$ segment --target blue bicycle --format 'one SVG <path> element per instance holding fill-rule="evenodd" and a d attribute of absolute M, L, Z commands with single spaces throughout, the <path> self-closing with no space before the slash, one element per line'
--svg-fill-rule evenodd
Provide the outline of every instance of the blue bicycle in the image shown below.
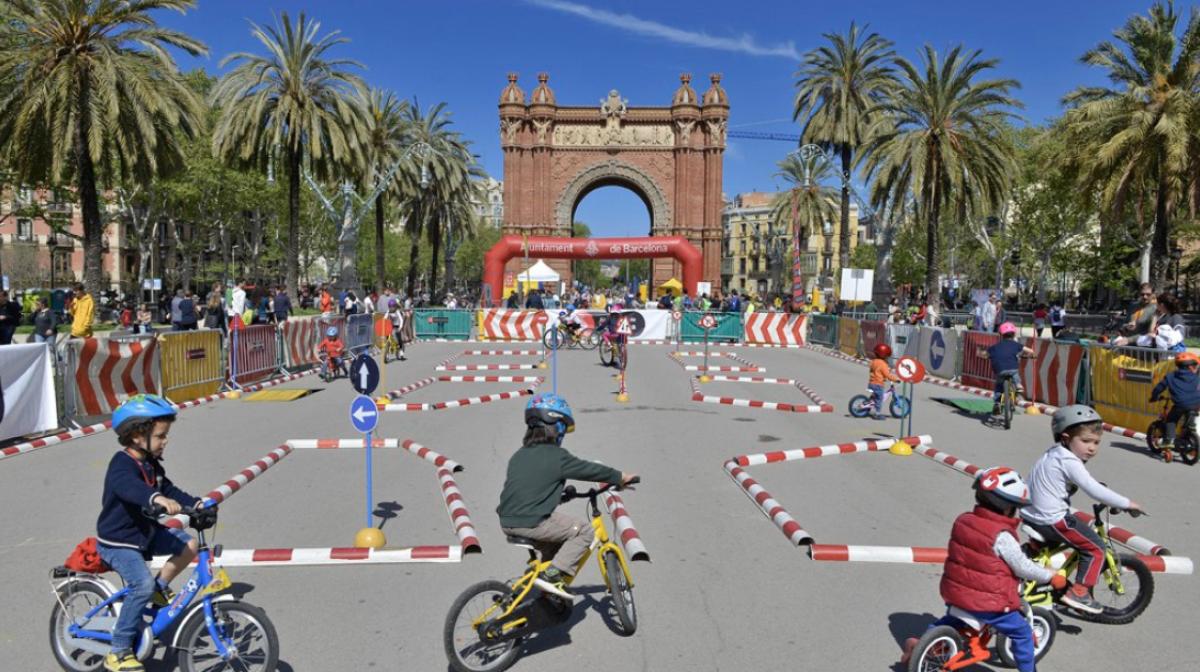
<path fill-rule="evenodd" d="M 144 661 L 152 655 L 158 642 L 168 642 L 178 668 L 184 672 L 214 672 L 226 670 L 241 672 L 274 672 L 278 660 L 279 644 L 275 628 L 263 610 L 222 592 L 230 588 L 232 582 L 224 569 L 213 565 L 221 550 L 220 546 L 208 547 L 204 531 L 216 524 L 213 512 L 205 514 L 202 509 L 183 509 L 191 527 L 197 531 L 199 546 L 196 567 L 180 593 L 166 606 L 144 605 L 144 614 L 153 620 L 144 628 L 135 645 L 135 657 Z M 51 571 L 51 584 L 56 600 L 50 619 L 50 644 L 56 660 L 67 672 L 91 672 L 101 669 L 112 640 L 112 632 L 128 588 L 118 589 L 101 575 L 75 572 L 59 565 Z M 164 513 L 160 506 L 148 511 L 156 517 Z"/>

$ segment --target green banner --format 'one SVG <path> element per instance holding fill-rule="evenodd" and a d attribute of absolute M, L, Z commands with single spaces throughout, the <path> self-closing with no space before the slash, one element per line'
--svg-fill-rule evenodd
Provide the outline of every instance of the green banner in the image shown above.
<path fill-rule="evenodd" d="M 418 340 L 440 339 L 457 340 L 469 340 L 475 319 L 475 311 L 467 310 L 423 309 L 416 309 L 413 315 L 414 332 Z"/>
<path fill-rule="evenodd" d="M 708 336 L 709 342 L 741 342 L 743 337 L 743 330 L 742 317 L 740 313 L 721 313 L 683 312 L 681 337 L 683 342 L 703 342 L 705 338 L 705 331 L 700 325 L 700 321 L 704 315 L 710 315 L 718 320 L 716 327 L 710 330 Z"/>

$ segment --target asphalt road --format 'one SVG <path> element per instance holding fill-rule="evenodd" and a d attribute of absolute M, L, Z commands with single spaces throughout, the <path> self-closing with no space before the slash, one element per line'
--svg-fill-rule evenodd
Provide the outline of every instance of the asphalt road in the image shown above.
<path fill-rule="evenodd" d="M 634 565 L 640 628 L 631 639 L 615 635 L 595 565 L 586 568 L 577 585 L 588 594 L 567 626 L 535 637 L 514 669 L 536 672 L 598 666 L 618 670 L 889 670 L 896 663 L 903 638 L 918 633 L 939 613 L 938 566 L 814 562 L 786 540 L 721 470 L 724 460 L 737 454 L 849 441 L 896 433 L 899 423 L 849 419 L 845 402 L 865 387 L 866 368 L 809 351 L 739 348 L 740 355 L 767 368 L 761 375 L 799 379 L 835 406 L 835 413 L 793 413 L 692 402 L 687 375 L 660 345 L 630 348 L 629 404 L 615 402 L 616 381 L 593 352 L 569 351 L 560 355 L 557 386 L 577 411 L 578 428 L 565 445 L 576 454 L 642 474 L 645 483 L 623 497 L 654 562 Z M 523 568 L 524 550 L 506 546 L 494 513 L 507 459 L 520 443 L 522 398 L 455 409 L 383 415 L 380 435 L 415 440 L 466 465 L 457 478 L 485 551 L 458 564 L 229 568 L 238 592 L 268 612 L 280 633 L 282 670 L 446 670 L 440 632 L 447 609 L 458 592 L 480 579 L 513 577 Z M 105 466 L 117 443 L 106 432 L 0 462 L 0 649 L 3 670 L 56 670 L 47 642 L 47 622 L 52 602 L 46 575 L 83 537 L 93 534 Z M 755 467 L 750 471 L 820 543 L 944 546 L 953 519 L 973 502 L 968 478 L 923 458 L 871 453 Z M 349 546 L 365 515 L 362 450 L 296 451 L 224 503 L 216 540 L 229 548 Z M 320 390 L 288 404 L 223 401 L 185 411 L 172 431 L 166 463 L 173 480 L 194 493 L 206 492 L 288 439 L 354 437 L 346 412 L 353 392 L 344 380 L 328 386 L 311 376 L 286 385 Z M 1123 669 L 1192 670 L 1199 647 L 1192 638 L 1200 588 L 1195 576 L 1156 575 L 1158 590 L 1147 613 L 1129 626 L 1100 626 L 1067 619 L 1043 668 L 1066 672 Z M 1092 474 L 1141 502 L 1153 516 L 1121 523 L 1185 556 L 1200 558 L 1200 538 L 1193 529 L 1200 469 L 1153 461 L 1132 441 L 1108 435 Z M 980 465 L 1007 464 L 1025 472 L 1050 442 L 1045 417 L 1018 416 L 1011 431 L 990 428 L 931 399 L 965 395 L 924 384 L 915 396 L 915 431 L 933 435 L 936 447 Z M 382 528 L 392 546 L 455 543 L 432 470 L 426 463 L 400 450 L 375 452 L 375 499 L 391 511 Z M 429 343 L 411 348 L 408 362 L 387 365 L 387 389 L 427 377 L 438 362 L 465 349 L 524 346 Z M 705 393 L 808 404 L 794 388 L 766 384 L 712 383 Z M 520 384 L 437 383 L 412 394 L 412 401 L 440 401 L 524 387 Z M 550 371 L 479 371 L 449 375 L 548 375 L 540 390 L 551 391 Z M 453 364 L 537 360 L 519 357 L 460 357 Z M 582 502 L 566 510 L 583 517 Z"/>

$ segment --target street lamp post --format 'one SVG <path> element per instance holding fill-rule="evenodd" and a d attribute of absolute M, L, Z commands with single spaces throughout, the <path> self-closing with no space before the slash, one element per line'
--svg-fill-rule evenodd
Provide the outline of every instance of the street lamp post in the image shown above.
<path fill-rule="evenodd" d="M 1173 293 L 1178 300 L 1180 298 L 1179 283 L 1179 266 L 1183 251 L 1177 243 L 1170 252 L 1170 258 L 1174 265 L 1174 288 Z"/>

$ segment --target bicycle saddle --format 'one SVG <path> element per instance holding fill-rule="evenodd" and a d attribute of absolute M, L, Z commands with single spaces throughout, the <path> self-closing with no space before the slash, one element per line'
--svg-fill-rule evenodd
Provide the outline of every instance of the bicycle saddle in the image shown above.
<path fill-rule="evenodd" d="M 953 606 L 948 606 L 948 613 L 949 615 L 961 621 L 969 627 L 977 631 L 981 630 L 984 624 L 976 617 L 970 613 L 960 608 Z"/>
<path fill-rule="evenodd" d="M 535 541 L 525 537 L 513 535 L 506 535 L 506 539 L 507 543 L 520 547 L 523 547 L 531 549 L 535 549 Z"/>
<path fill-rule="evenodd" d="M 1046 539 L 1035 529 L 1027 524 L 1022 523 L 1019 527 L 1020 531 L 1024 533 L 1029 539 L 1042 543 L 1046 543 Z"/>

